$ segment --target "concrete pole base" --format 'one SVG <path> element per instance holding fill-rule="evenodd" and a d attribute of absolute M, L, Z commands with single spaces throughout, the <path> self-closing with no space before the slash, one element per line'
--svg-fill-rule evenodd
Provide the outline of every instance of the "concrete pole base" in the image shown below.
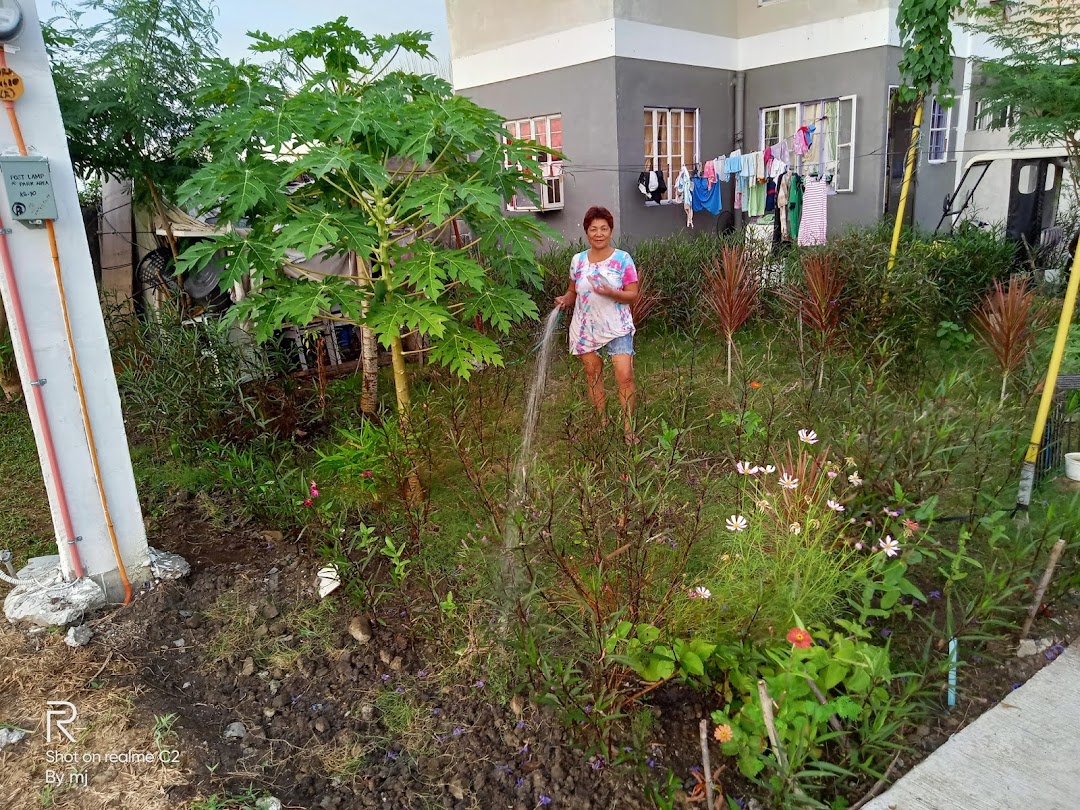
<path fill-rule="evenodd" d="M 118 569 L 98 575 L 70 582 L 63 580 L 59 555 L 32 558 L 16 575 L 16 579 L 28 581 L 11 589 L 4 601 L 4 613 L 11 625 L 66 626 L 84 622 L 88 615 L 112 605 L 122 604 L 124 595 Z M 179 579 L 190 573 L 190 566 L 181 556 L 149 548 L 149 565 L 127 572 L 135 596 L 146 586 L 162 581 Z"/>

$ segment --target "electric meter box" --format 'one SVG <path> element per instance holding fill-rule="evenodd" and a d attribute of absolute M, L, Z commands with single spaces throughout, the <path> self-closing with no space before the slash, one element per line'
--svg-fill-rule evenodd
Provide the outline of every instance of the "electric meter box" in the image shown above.
<path fill-rule="evenodd" d="M 0 159 L 0 172 L 2 172 L 10 213 L 15 220 L 27 222 L 57 219 L 57 211 L 48 159 L 43 156 L 2 155 Z"/>

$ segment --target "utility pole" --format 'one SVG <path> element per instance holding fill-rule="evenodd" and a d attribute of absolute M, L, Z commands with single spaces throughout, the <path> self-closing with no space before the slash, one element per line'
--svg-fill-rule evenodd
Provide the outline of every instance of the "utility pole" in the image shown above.
<path fill-rule="evenodd" d="M 32 422 L 57 537 L 61 578 L 68 583 L 83 576 L 100 586 L 108 603 L 127 602 L 133 590 L 149 577 L 149 554 L 115 377 L 59 105 L 34 0 L 4 0 L 0 23 L 21 12 L 21 30 L 5 43 L 0 66 L 0 163 L 4 189 L 0 202 L 0 244 L 0 285 L 28 410 Z"/>

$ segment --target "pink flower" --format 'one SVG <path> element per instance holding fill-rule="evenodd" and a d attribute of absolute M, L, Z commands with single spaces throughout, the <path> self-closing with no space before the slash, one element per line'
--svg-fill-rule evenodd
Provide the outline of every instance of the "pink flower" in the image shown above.
<path fill-rule="evenodd" d="M 736 465 L 737 473 L 744 475 L 755 475 L 761 471 L 759 467 L 751 465 L 751 462 L 738 461 Z"/>
<path fill-rule="evenodd" d="M 828 470 L 827 475 L 830 479 L 834 479 L 838 476 L 838 472 L 834 470 Z"/>
<path fill-rule="evenodd" d="M 361 478 L 369 479 L 373 477 L 373 472 L 370 470 L 364 470 L 360 475 Z"/>
<path fill-rule="evenodd" d="M 313 503 L 312 499 L 309 498 L 304 500 L 303 505 L 306 507 L 312 507 Z"/>
<path fill-rule="evenodd" d="M 827 502 L 827 507 L 836 512 L 841 512 L 845 511 L 845 506 L 835 500 L 829 499 Z"/>
<path fill-rule="evenodd" d="M 854 548 L 861 551 L 862 550 L 864 546 L 862 542 L 858 541 L 854 544 Z"/>
<path fill-rule="evenodd" d="M 789 475 L 789 474 L 785 472 L 780 475 L 779 482 L 780 486 L 785 489 L 792 490 L 796 489 L 798 486 L 799 480 Z"/>
<path fill-rule="evenodd" d="M 818 442 L 818 437 L 815 431 L 806 429 L 800 429 L 798 433 L 800 441 L 811 445 Z"/>
<path fill-rule="evenodd" d="M 316 482 L 313 480 L 311 480 L 309 486 L 310 499 L 315 499 L 319 497 L 319 491 L 317 488 Z"/>
<path fill-rule="evenodd" d="M 803 628 L 793 627 L 787 634 L 787 640 L 797 648 L 806 649 L 811 647 L 813 643 L 811 636 Z"/>

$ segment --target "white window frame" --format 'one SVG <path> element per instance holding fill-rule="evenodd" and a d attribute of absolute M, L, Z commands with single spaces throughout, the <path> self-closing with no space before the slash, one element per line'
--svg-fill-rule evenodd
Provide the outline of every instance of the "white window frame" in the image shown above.
<path fill-rule="evenodd" d="M 685 140 L 684 135 L 687 116 L 691 116 L 693 123 L 693 158 L 688 168 L 701 162 L 700 153 L 700 110 L 696 108 L 676 108 L 644 107 L 643 112 L 643 124 L 644 114 L 652 113 L 651 142 L 652 156 L 644 159 L 652 162 L 652 170 L 663 171 L 667 189 L 660 204 L 672 204 L 676 202 L 675 180 L 683 165 L 674 165 L 671 146 L 674 142 L 672 138 L 676 116 L 678 121 L 680 153 Z M 666 127 L 666 141 L 668 145 L 667 154 L 662 156 L 658 154 L 659 132 L 656 122 L 658 113 L 665 113 Z"/>
<path fill-rule="evenodd" d="M 793 103 L 789 103 L 759 109 L 759 141 L 761 150 L 772 146 L 780 141 L 790 139 L 806 121 L 820 122 L 831 104 L 835 109 L 836 122 L 830 121 L 827 129 L 819 125 L 817 136 L 823 130 L 836 140 L 831 143 L 832 153 L 825 167 L 825 174 L 832 177 L 833 189 L 838 193 L 854 193 L 854 181 L 857 99 L 854 94 Z M 850 105 L 851 125 L 848 140 L 840 141 L 840 119 L 844 103 Z M 767 138 L 766 121 L 770 113 L 777 114 L 777 133 L 775 138 Z M 794 170 L 803 172 L 803 157 L 792 154 L 790 156 Z M 789 132 L 785 126 L 785 114 L 790 115 L 793 110 L 795 115 L 794 128 Z M 844 177 L 842 187 L 838 182 L 838 177 Z M 841 159 L 845 163 L 841 169 Z"/>
<path fill-rule="evenodd" d="M 538 212 L 562 210 L 565 206 L 563 161 L 544 153 L 537 156 L 542 174 L 540 180 L 535 184 L 540 203 L 539 207 L 525 194 L 514 195 L 506 204 L 506 210 L 514 212 Z M 538 123 L 543 123 L 543 129 L 550 141 L 551 123 L 557 120 L 562 133 L 562 113 L 554 113 L 527 118 L 508 120 L 503 123 L 508 133 L 504 138 L 504 144 L 510 141 L 510 126 L 518 128 L 523 124 L 528 124 L 531 133 L 535 134 L 538 130 Z M 508 169 L 512 168 L 508 156 L 504 156 L 504 166 Z M 561 146 L 556 149 L 561 151 Z"/>
<path fill-rule="evenodd" d="M 854 189 L 855 162 L 856 156 L 855 146 L 857 121 L 857 95 L 848 95 L 837 98 L 837 141 L 835 154 L 834 187 L 837 193 L 853 193 Z M 849 140 L 841 141 L 843 130 L 841 126 L 843 119 L 842 109 L 845 103 L 850 103 L 850 125 Z M 840 167 L 846 163 L 846 180 L 842 184 L 838 178 L 845 176 Z M 842 157 L 843 150 L 847 150 L 846 162 Z"/>
<path fill-rule="evenodd" d="M 976 99 L 973 104 L 974 112 L 972 129 L 979 131 L 990 131 L 992 128 L 990 125 L 989 114 L 985 107 L 985 101 L 982 99 Z M 992 127 L 995 129 L 1007 129 L 1012 128 L 1015 124 L 1014 110 L 1010 104 L 1006 111 L 1005 123 L 999 127 Z"/>
<path fill-rule="evenodd" d="M 941 106 L 937 98 L 933 98 L 930 102 L 930 113 L 927 134 L 927 163 L 932 164 L 942 164 L 948 162 L 949 158 L 951 119 L 952 107 Z M 935 111 L 941 111 L 944 121 L 942 126 L 935 126 Z M 941 133 L 940 152 L 934 146 L 935 133 Z"/>

